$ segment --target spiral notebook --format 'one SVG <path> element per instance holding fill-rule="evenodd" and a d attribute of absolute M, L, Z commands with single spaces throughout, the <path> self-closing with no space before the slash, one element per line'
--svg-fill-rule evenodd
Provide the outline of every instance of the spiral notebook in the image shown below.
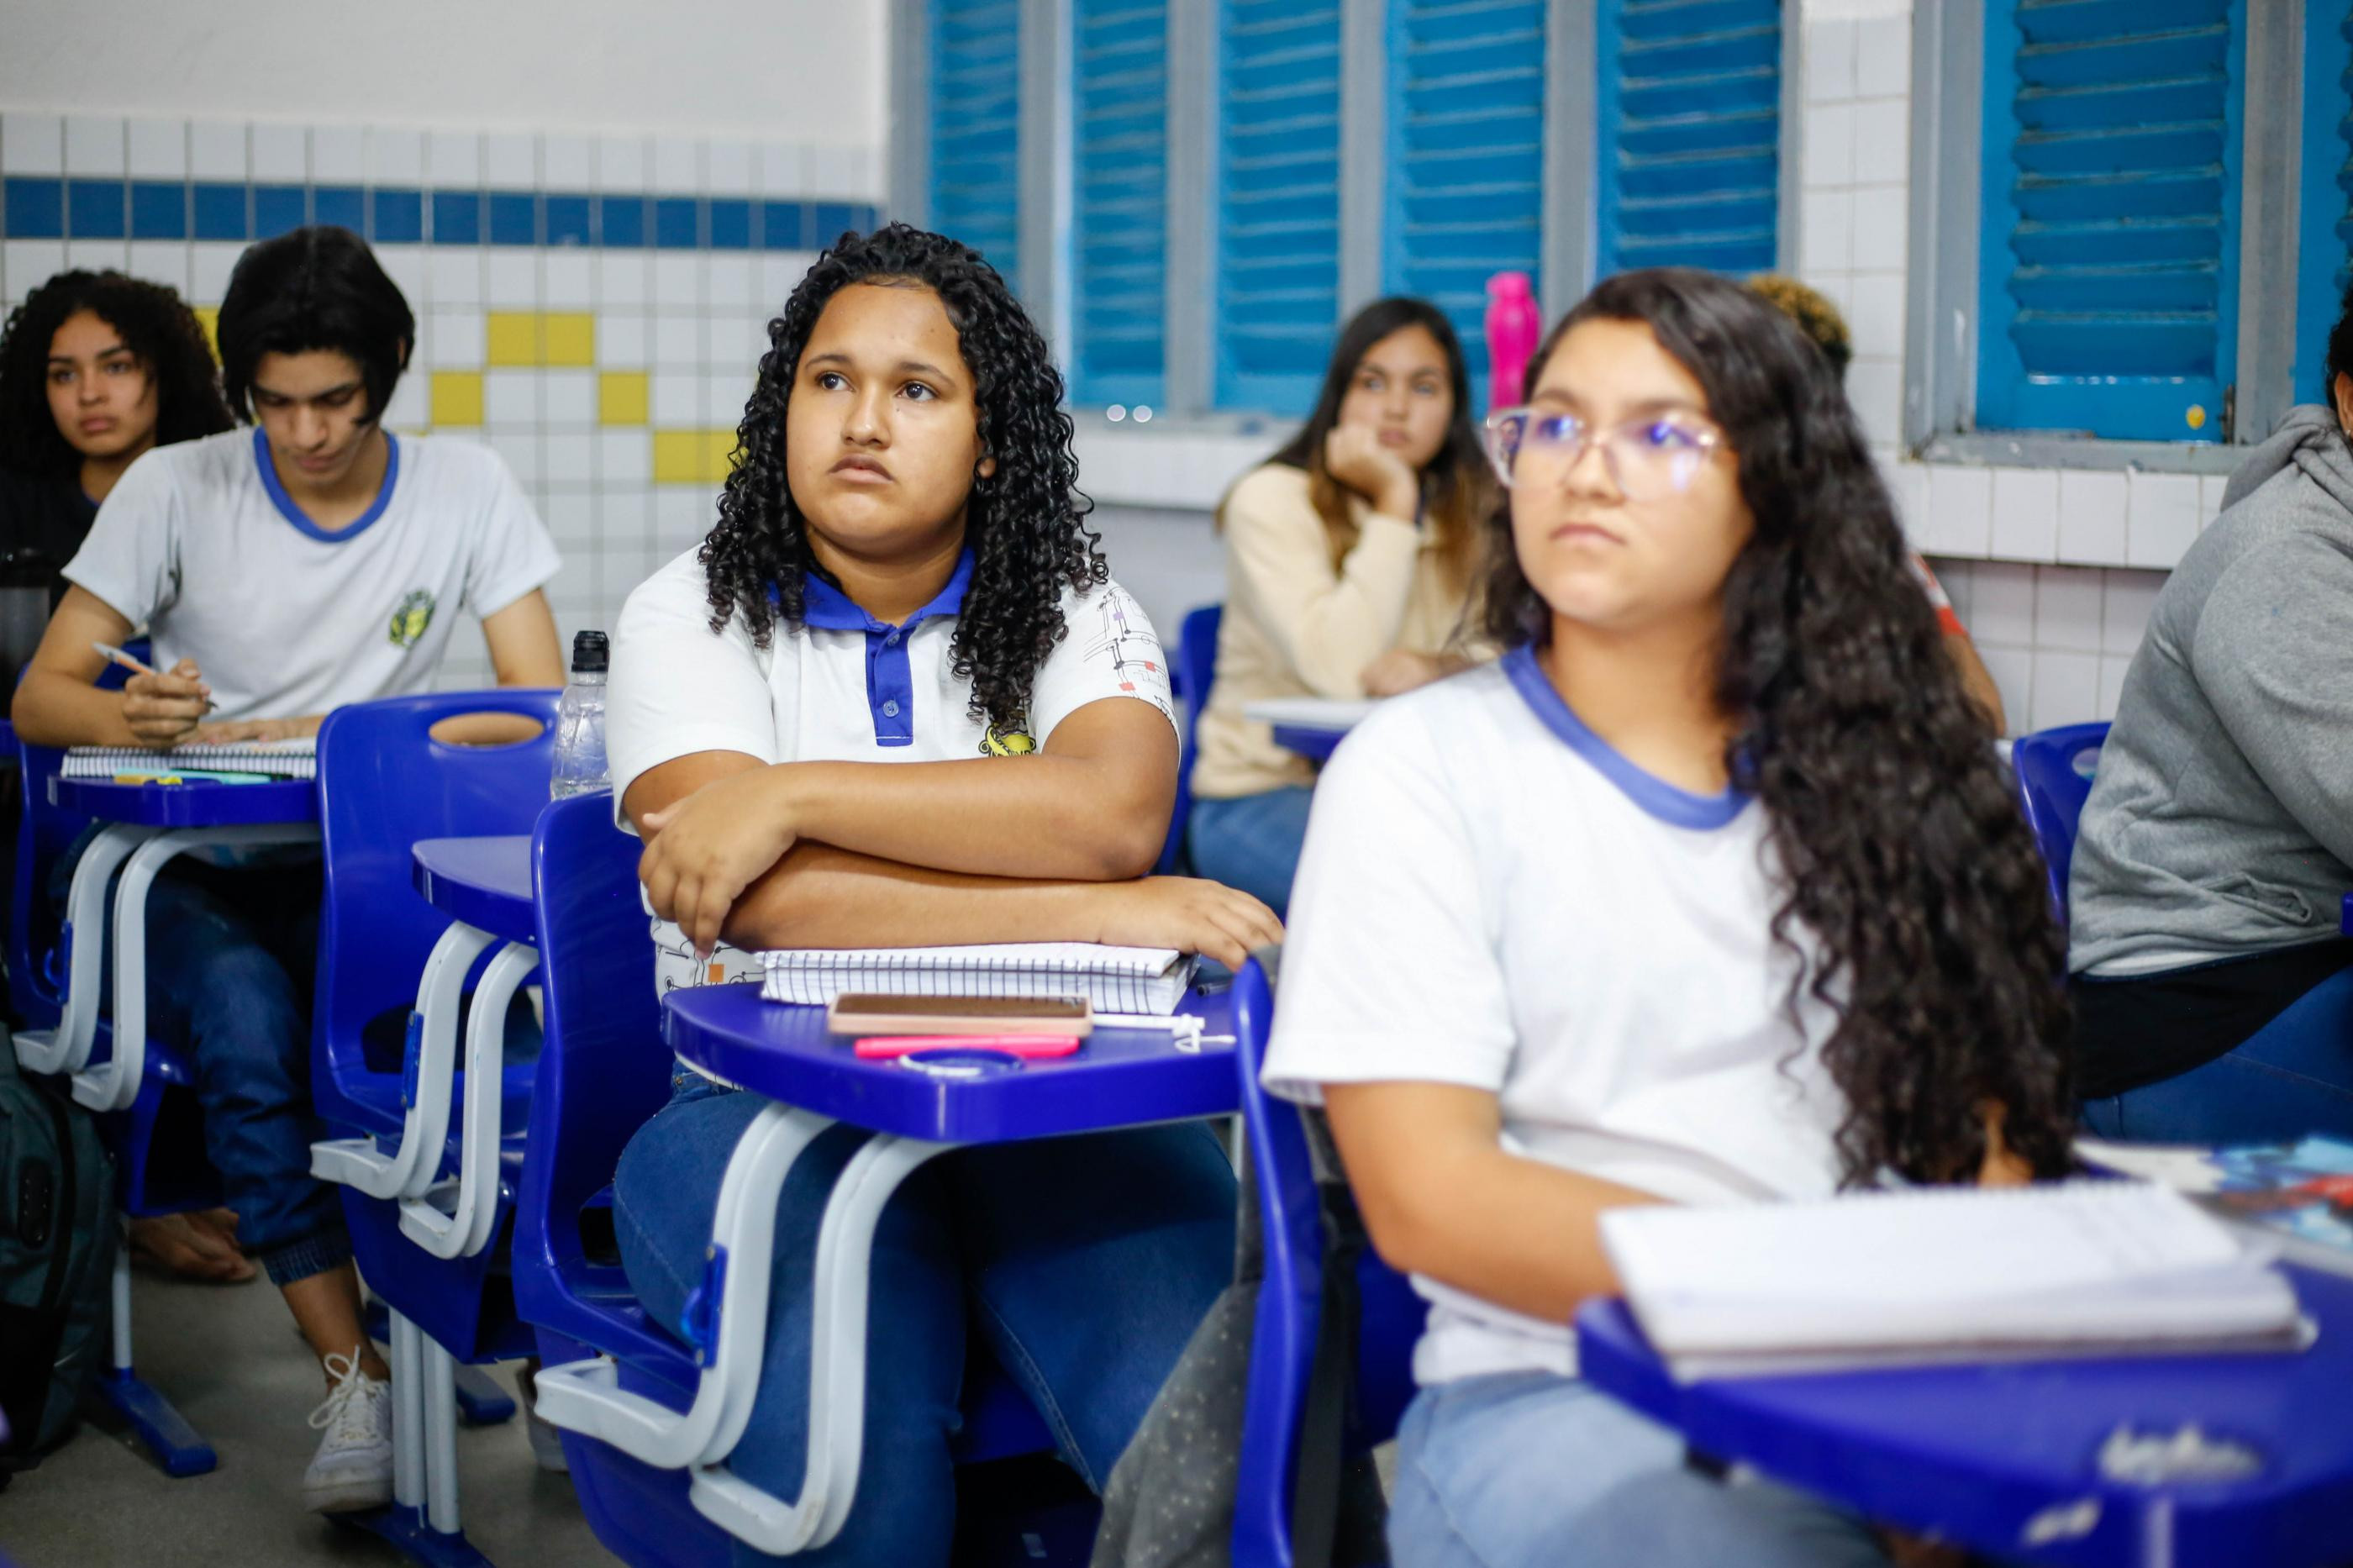
<path fill-rule="evenodd" d="M 69 750 L 60 767 L 61 776 L 72 778 L 111 777 L 119 773 L 153 773 L 161 766 L 178 771 L 259 773 L 282 778 L 309 779 L 315 777 L 315 736 L 271 742 L 182 745 L 167 751 L 118 747 L 75 747 Z"/>
<path fill-rule="evenodd" d="M 1097 1011 L 1172 1015 L 1190 985 L 1198 961 L 1175 950 L 1070 943 L 1023 943 L 895 949 L 766 951 L 760 955 L 765 973 L 762 994 L 771 1002 L 828 1006 L 842 992 L 994 997 L 1086 995 Z"/>
<path fill-rule="evenodd" d="M 2143 1182 L 2085 1182 L 2012 1189 L 1942 1188 L 1778 1204 L 1617 1209 L 1602 1216 L 1601 1237 L 1639 1323 L 1678 1379 L 1987 1360 L 2296 1349 L 2308 1341 L 2293 1286 L 2265 1256 L 2173 1190 Z"/>

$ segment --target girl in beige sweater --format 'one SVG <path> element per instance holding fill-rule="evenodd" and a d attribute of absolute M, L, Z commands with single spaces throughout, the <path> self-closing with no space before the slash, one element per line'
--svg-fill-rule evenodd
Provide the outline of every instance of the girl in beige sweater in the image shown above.
<path fill-rule="evenodd" d="M 1219 509 L 1229 580 L 1213 684 L 1199 721 L 1187 847 L 1198 874 L 1250 892 L 1280 912 L 1286 903 L 1312 798 L 1314 765 L 1274 743 L 1269 725 L 1245 717 L 1245 704 L 1277 697 L 1365 698 L 1395 695 L 1467 667 L 1476 653 L 1461 637 L 1482 531 L 1495 495 L 1479 442 L 1467 371 L 1457 336 L 1442 312 L 1424 300 L 1392 298 L 1366 306 L 1342 331 L 1314 411 L 1295 439 L 1232 486 Z"/>

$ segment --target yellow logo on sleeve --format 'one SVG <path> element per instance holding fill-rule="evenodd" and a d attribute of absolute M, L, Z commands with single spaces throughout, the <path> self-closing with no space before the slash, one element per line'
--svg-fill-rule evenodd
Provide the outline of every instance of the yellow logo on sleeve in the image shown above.
<path fill-rule="evenodd" d="M 985 754 L 995 756 L 1018 756 L 1032 754 L 1037 751 L 1035 738 L 1019 730 L 1001 731 L 992 724 L 984 736 L 980 748 Z"/>

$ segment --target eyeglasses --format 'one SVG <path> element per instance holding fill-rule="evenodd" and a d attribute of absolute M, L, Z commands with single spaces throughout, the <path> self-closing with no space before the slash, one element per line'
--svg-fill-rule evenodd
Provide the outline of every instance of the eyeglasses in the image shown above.
<path fill-rule="evenodd" d="M 1515 484 L 1521 465 L 1532 459 L 1564 473 L 1580 460 L 1588 446 L 1599 445 L 1612 482 L 1627 501 L 1657 501 L 1687 490 L 1711 455 L 1725 444 L 1723 433 L 1688 416 L 1655 416 L 1598 431 L 1574 416 L 1545 413 L 1528 405 L 1498 410 L 1486 418 L 1483 443 L 1493 466 L 1506 488 Z"/>

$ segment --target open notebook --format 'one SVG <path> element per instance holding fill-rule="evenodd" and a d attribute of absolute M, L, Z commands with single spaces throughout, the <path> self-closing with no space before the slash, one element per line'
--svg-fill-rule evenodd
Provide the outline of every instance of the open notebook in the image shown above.
<path fill-rule="evenodd" d="M 2175 1191 L 2142 1182 L 2079 1182 L 2020 1189 L 1948 1188 L 1855 1195 L 1807 1203 L 1617 1209 L 1602 1216 L 1602 1238 L 1639 1322 L 1678 1379 L 2039 1356 L 2298 1348 L 2306 1340 L 2295 1292 L 2284 1276 Z"/>
<path fill-rule="evenodd" d="M 217 744 L 186 744 L 164 752 L 142 748 L 75 747 L 69 750 L 59 770 L 64 777 L 111 777 L 119 773 L 152 773 L 158 769 L 255 773 L 306 780 L 315 776 L 315 736 L 271 742 Z"/>
<path fill-rule="evenodd" d="M 765 970 L 763 995 L 772 1002 L 827 1005 L 843 992 L 987 997 L 1087 995 L 1098 1012 L 1173 1014 L 1190 984 L 1197 961 L 1174 950 L 1109 946 L 1087 943 L 1023 943 L 871 950 L 789 950 L 764 952 L 760 956 Z"/>

